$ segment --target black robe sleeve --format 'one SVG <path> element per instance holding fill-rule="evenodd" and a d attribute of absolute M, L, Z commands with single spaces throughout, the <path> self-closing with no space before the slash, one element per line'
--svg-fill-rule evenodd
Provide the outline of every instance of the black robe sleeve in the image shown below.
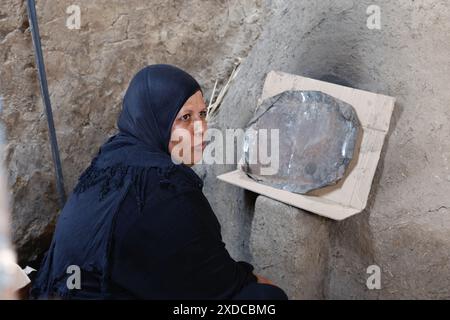
<path fill-rule="evenodd" d="M 222 240 L 219 223 L 207 200 L 200 189 L 196 190 L 191 189 L 158 202 L 156 205 L 146 206 L 139 214 L 131 193 L 117 218 L 114 239 L 113 259 L 111 278 L 114 284 L 139 299 L 230 299 L 246 285 L 257 281 L 251 264 L 241 261 L 237 262 L 231 258 Z"/>

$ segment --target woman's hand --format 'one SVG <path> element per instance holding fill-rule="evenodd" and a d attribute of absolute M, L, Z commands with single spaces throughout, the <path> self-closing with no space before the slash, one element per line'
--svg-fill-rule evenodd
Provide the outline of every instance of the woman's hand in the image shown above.
<path fill-rule="evenodd" d="M 266 278 L 256 274 L 255 275 L 257 278 L 257 282 L 263 284 L 275 285 L 270 281 L 270 280 Z"/>

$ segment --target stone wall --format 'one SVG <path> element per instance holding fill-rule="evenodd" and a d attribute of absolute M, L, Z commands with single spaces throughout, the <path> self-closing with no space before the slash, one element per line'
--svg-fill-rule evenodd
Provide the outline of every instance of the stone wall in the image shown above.
<path fill-rule="evenodd" d="M 98 148 L 115 130 L 115 122 L 121 106 L 121 99 L 132 75 L 145 65 L 156 63 L 168 63 L 177 65 L 194 75 L 206 92 L 210 93 L 216 79 L 221 79 L 220 86 L 231 72 L 235 58 L 245 56 L 259 35 L 264 20 L 270 13 L 262 0 L 236 1 L 208 1 L 196 0 L 187 2 L 160 0 L 147 1 L 143 0 L 117 1 L 106 0 L 76 1 L 81 10 L 81 28 L 72 30 L 66 27 L 66 21 L 69 16 L 65 11 L 74 1 L 37 0 L 36 2 L 44 56 L 65 182 L 66 193 L 70 193 L 78 177 L 96 153 Z M 40 95 L 31 37 L 26 14 L 26 1 L 2 0 L 0 4 L 0 92 L 4 108 L 1 119 L 5 125 L 9 144 L 5 157 L 9 173 L 9 183 L 12 193 L 13 225 L 14 240 L 22 263 L 32 263 L 47 246 L 53 230 L 53 223 L 59 210 L 46 119 Z"/>

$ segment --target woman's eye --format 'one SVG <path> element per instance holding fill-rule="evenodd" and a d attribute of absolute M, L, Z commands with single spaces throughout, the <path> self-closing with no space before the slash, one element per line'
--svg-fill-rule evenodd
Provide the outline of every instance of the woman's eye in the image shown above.
<path fill-rule="evenodd" d="M 206 111 L 201 111 L 200 114 L 201 117 L 206 117 L 207 113 Z"/>
<path fill-rule="evenodd" d="M 186 114 L 182 116 L 181 119 L 181 120 L 186 121 L 190 119 L 190 114 Z"/>

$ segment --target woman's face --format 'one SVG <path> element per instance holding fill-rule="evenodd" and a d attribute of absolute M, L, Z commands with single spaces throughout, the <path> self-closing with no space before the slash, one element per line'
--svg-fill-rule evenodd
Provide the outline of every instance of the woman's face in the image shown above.
<path fill-rule="evenodd" d="M 201 160 L 203 151 L 206 144 L 204 141 L 204 134 L 207 128 L 206 118 L 207 110 L 201 91 L 196 91 L 185 103 L 178 113 L 172 126 L 171 137 L 168 148 L 173 160 L 178 163 L 182 162 L 187 165 L 191 166 Z"/>

